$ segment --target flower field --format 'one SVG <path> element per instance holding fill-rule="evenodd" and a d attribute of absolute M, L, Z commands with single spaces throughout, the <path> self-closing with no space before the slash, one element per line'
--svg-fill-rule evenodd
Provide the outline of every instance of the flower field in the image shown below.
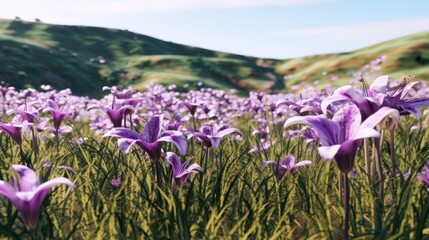
<path fill-rule="evenodd" d="M 272 94 L 264 92 L 253 92 L 245 97 L 228 92 L 198 86 L 196 90 L 177 92 L 175 86 L 152 85 L 144 92 L 105 86 L 106 96 L 100 100 L 75 96 L 68 90 L 58 91 L 43 85 L 40 91 L 29 89 L 18 91 L 9 87 L 1 86 L 0 107 L 1 117 L 0 130 L 0 236 L 15 239 L 237 239 L 423 239 L 429 237 L 429 152 L 428 111 L 423 110 L 429 105 L 429 87 L 407 78 L 396 80 L 384 76 L 365 80 L 356 77 L 349 85 L 336 88 L 327 85 L 322 91 L 308 85 L 299 93 Z"/>

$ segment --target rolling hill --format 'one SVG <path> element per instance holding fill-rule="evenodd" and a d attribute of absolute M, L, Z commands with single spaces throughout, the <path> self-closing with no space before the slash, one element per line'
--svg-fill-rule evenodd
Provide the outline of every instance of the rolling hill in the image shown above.
<path fill-rule="evenodd" d="M 429 31 L 407 36 L 349 52 L 318 55 L 283 60 L 258 58 L 227 53 L 178 44 L 123 30 L 94 27 L 57 25 L 17 20 L 0 20 L 0 81 L 18 88 L 32 87 L 36 88 L 42 84 L 48 84 L 58 89 L 70 88 L 75 94 L 99 97 L 103 96 L 102 86 L 121 85 L 130 85 L 138 89 L 144 89 L 149 83 L 176 84 L 180 91 L 186 82 L 191 88 L 196 86 L 198 82 L 203 82 L 204 86 L 223 89 L 236 89 L 242 93 L 252 90 L 283 90 L 296 83 L 318 81 L 323 82 L 333 77 L 339 78 L 336 84 L 343 84 L 350 78 L 347 74 L 358 69 L 379 56 L 387 56 L 378 75 L 388 74 L 396 78 L 406 75 L 412 75 L 418 80 L 429 80 Z M 290 79 L 284 80 L 283 75 L 290 75 Z"/>
<path fill-rule="evenodd" d="M 386 60 L 382 63 L 380 71 L 376 75 L 383 75 L 388 74 L 394 78 L 398 78 L 410 75 L 417 80 L 429 80 L 429 32 L 424 32 L 415 34 L 388 41 L 364 48 L 349 52 L 345 52 L 310 56 L 286 60 L 277 66 L 276 71 L 277 73 L 291 76 L 286 84 L 288 86 L 299 83 L 302 81 L 309 82 L 316 80 L 325 81 L 334 76 L 339 79 L 336 84 L 343 84 L 351 77 L 347 74 L 351 71 L 357 71 L 363 66 L 379 56 L 386 56 Z"/>
<path fill-rule="evenodd" d="M 179 89 L 187 82 L 191 87 L 200 82 L 204 82 L 205 86 L 224 89 L 234 88 L 242 92 L 255 89 L 263 90 L 273 88 L 280 89 L 284 88 L 281 76 L 275 73 L 275 65 L 280 61 L 272 59 L 263 59 L 232 54 L 177 44 L 124 30 L 79 26 L 54 25 L 37 22 L 26 22 L 19 20 L 0 20 L 0 80 L 17 88 L 32 87 L 37 87 L 42 84 L 49 84 L 58 89 L 69 88 L 76 94 L 97 97 L 102 96 L 101 87 L 107 85 L 132 85 L 138 89 L 142 89 L 151 82 L 166 84 L 175 83 Z"/>

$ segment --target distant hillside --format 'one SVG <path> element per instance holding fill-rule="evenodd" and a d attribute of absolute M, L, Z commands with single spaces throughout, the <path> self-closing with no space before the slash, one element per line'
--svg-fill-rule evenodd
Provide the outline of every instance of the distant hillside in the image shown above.
<path fill-rule="evenodd" d="M 141 89 L 151 82 L 156 82 L 164 84 L 175 84 L 180 88 L 187 82 L 191 87 L 202 81 L 205 86 L 224 89 L 234 88 L 243 92 L 256 89 L 261 90 L 273 88 L 280 89 L 284 88 L 282 77 L 275 73 L 274 68 L 279 61 L 271 59 L 262 59 L 214 51 L 167 42 L 147 36 L 123 30 L 78 26 L 55 25 L 31 22 L 4 20 L 0 20 L 0 80 L 18 88 L 29 87 L 37 87 L 42 84 L 49 84 L 58 89 L 69 88 L 76 94 L 97 97 L 101 96 L 101 86 L 119 84 L 132 86 Z"/>
<path fill-rule="evenodd" d="M 102 96 L 101 87 L 107 85 L 130 85 L 138 89 L 142 89 L 152 82 L 164 84 L 176 84 L 180 91 L 185 83 L 194 88 L 200 80 L 204 86 L 223 89 L 236 89 L 243 93 L 252 90 L 264 90 L 268 89 L 283 90 L 296 83 L 319 80 L 323 83 L 332 77 L 340 78 L 335 84 L 344 84 L 349 77 L 348 72 L 357 70 L 375 58 L 383 55 L 388 58 L 382 65 L 382 70 L 378 74 L 388 74 L 396 78 L 406 75 L 415 76 L 417 80 L 429 80 L 429 31 L 400 38 L 350 52 L 309 56 L 300 58 L 281 60 L 256 58 L 182 45 L 123 30 L 92 27 L 56 25 L 24 21 L 0 20 L 0 80 L 17 88 L 32 87 L 36 88 L 42 84 L 49 84 L 58 89 L 71 88 L 76 95 Z M 284 80 L 283 75 L 291 75 L 290 79 Z"/>
<path fill-rule="evenodd" d="M 317 55 L 285 60 L 285 61 L 277 66 L 277 74 L 291 75 L 291 77 L 287 82 L 287 86 L 298 83 L 302 81 L 311 82 L 315 80 L 325 81 L 334 76 L 339 78 L 336 84 L 343 84 L 351 77 L 346 74 L 351 71 L 355 71 L 379 56 L 387 56 L 386 60 L 381 64 L 381 71 L 376 74 L 381 75 L 388 74 L 394 78 L 398 78 L 410 75 L 416 78 L 416 80 L 429 80 L 429 31 L 403 37 L 364 48 L 351 52 Z"/>

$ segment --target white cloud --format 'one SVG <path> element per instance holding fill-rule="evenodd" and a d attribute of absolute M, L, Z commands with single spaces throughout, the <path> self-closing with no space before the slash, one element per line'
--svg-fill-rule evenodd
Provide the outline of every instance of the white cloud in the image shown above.
<path fill-rule="evenodd" d="M 386 40 L 406 35 L 429 30 L 429 18 L 420 18 L 416 19 L 412 19 L 381 22 L 358 24 L 341 25 L 324 27 L 292 30 L 274 33 L 273 35 L 291 38 L 303 38 L 324 39 L 322 40 L 332 39 L 332 41 L 342 42 L 347 41 L 355 41 L 369 43 L 375 43 Z"/>

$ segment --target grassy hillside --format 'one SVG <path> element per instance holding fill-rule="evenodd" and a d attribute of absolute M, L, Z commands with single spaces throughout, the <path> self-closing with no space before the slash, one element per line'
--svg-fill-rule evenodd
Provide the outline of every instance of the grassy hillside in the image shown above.
<path fill-rule="evenodd" d="M 0 20 L 0 80 L 18 88 L 29 87 L 36 87 L 42 84 L 49 84 L 57 88 L 71 88 L 76 94 L 96 97 L 101 95 L 101 86 L 117 84 L 131 85 L 137 88 L 143 88 L 151 82 L 157 82 L 165 84 L 176 83 L 179 88 L 185 83 L 195 86 L 200 80 L 207 86 L 224 89 L 235 88 L 243 92 L 253 89 L 284 88 L 281 77 L 274 72 L 274 67 L 278 60 L 262 59 L 214 51 L 177 44 L 123 30 L 90 27 L 54 25 L 20 21 Z"/>
<path fill-rule="evenodd" d="M 278 65 L 277 69 L 277 73 L 293 76 L 288 81 L 286 85 L 290 85 L 305 81 L 310 82 L 316 80 L 325 81 L 334 76 L 339 78 L 338 84 L 343 84 L 350 77 L 346 74 L 351 71 L 356 71 L 372 60 L 383 55 L 387 57 L 381 66 L 381 70 L 378 75 L 388 74 L 395 78 L 409 75 L 413 76 L 418 80 L 429 80 L 429 32 L 424 32 L 385 42 L 351 52 L 317 55 L 285 60 L 283 63 Z M 322 75 L 325 70 L 327 75 Z"/>
<path fill-rule="evenodd" d="M 378 74 L 388 74 L 396 78 L 406 75 L 413 75 L 419 80 L 429 80 L 429 32 L 416 34 L 389 41 L 351 52 L 317 55 L 285 60 L 266 59 L 243 56 L 182 45 L 123 30 L 78 26 L 69 26 L 20 21 L 0 20 L 0 80 L 18 88 L 37 87 L 42 84 L 49 84 L 58 89 L 69 88 L 76 94 L 97 97 L 102 96 L 101 87 L 107 85 L 130 85 L 138 89 L 142 89 L 152 82 L 177 85 L 179 91 L 186 82 L 193 88 L 200 80 L 205 86 L 223 89 L 236 89 L 243 93 L 250 90 L 284 89 L 293 84 L 318 80 L 322 83 L 335 76 L 338 80 L 336 84 L 344 84 L 349 77 L 348 72 L 357 70 L 375 58 L 384 55 L 388 59 L 381 65 L 382 69 Z M 292 75 L 291 79 L 283 80 L 283 75 Z"/>

